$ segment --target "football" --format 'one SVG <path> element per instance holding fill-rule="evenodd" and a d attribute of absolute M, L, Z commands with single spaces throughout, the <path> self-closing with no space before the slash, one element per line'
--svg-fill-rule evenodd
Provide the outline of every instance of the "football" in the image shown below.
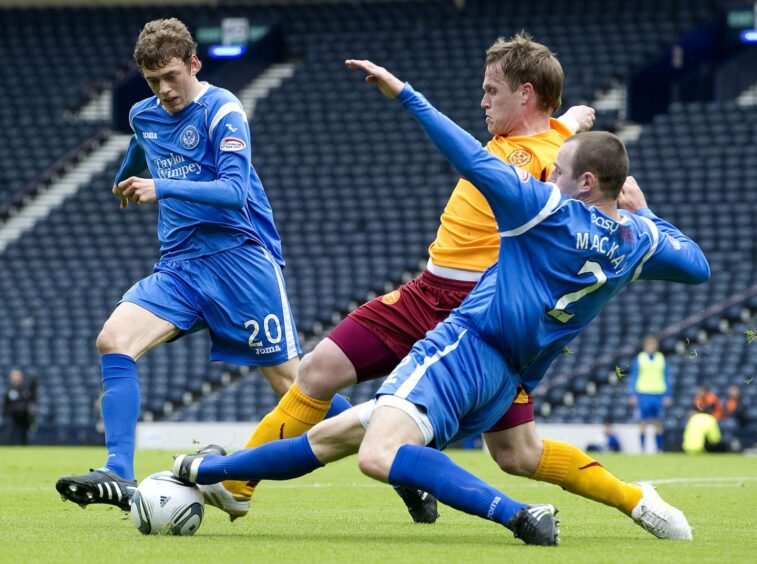
<path fill-rule="evenodd" d="M 153 534 L 159 534 L 187 536 L 192 535 L 199 529 L 204 513 L 204 501 L 201 493 L 196 486 L 186 484 L 177 479 L 168 471 L 163 471 L 149 476 L 140 483 L 132 499 L 130 515 L 133 522 L 140 532 L 146 535 Z"/>

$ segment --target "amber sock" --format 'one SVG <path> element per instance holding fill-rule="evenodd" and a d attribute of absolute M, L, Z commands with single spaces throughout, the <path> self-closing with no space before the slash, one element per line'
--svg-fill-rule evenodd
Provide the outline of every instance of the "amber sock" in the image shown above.
<path fill-rule="evenodd" d="M 323 420 L 331 404 L 331 400 L 319 400 L 305 395 L 295 384 L 288 391 L 273 410 L 265 416 L 255 429 L 244 448 L 252 448 L 272 441 L 299 436 L 303 434 Z M 230 481 L 223 481 L 225 488 L 238 497 L 251 497 L 258 482 Z"/>
<path fill-rule="evenodd" d="M 601 464 L 573 445 L 557 441 L 545 439 L 543 443 L 544 449 L 540 463 L 532 479 L 558 485 L 567 491 L 618 509 L 629 516 L 642 496 L 640 487 L 634 484 L 624 482 L 605 469 Z"/>

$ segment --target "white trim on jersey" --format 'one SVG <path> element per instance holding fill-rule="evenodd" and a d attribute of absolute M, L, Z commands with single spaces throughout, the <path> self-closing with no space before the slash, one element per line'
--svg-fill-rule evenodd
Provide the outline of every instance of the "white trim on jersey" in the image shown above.
<path fill-rule="evenodd" d="M 193 100 L 193 102 L 198 102 L 198 101 L 209 89 L 211 85 L 208 83 L 204 81 L 200 82 L 202 86 L 201 90 L 198 93 Z"/>
<path fill-rule="evenodd" d="M 502 232 L 500 232 L 500 237 L 513 237 L 518 236 L 526 232 L 540 223 L 555 211 L 562 195 L 556 185 L 552 184 L 552 192 L 547 202 L 540 212 L 536 216 L 526 223 L 518 228 Z"/>
<path fill-rule="evenodd" d="M 429 357 L 424 358 L 422 364 L 416 366 L 408 378 L 404 381 L 393 395 L 405 399 L 412 391 L 431 365 L 432 365 L 455 350 L 459 345 L 462 339 L 467 334 L 467 329 L 464 329 L 460 334 L 457 340 L 440 351 Z"/>
<path fill-rule="evenodd" d="M 654 253 L 659 243 L 659 232 L 657 227 L 652 221 L 645 217 L 639 216 L 640 220 L 641 219 L 649 225 L 652 235 L 652 244 L 650 248 L 644 256 L 638 266 L 630 282 L 636 281 L 641 274 L 644 265 Z"/>
<path fill-rule="evenodd" d="M 227 102 L 221 106 L 221 107 L 216 113 L 211 121 L 209 128 L 209 136 L 212 137 L 214 130 L 225 116 L 232 112 L 236 112 L 241 114 L 245 123 L 248 121 L 246 114 L 239 103 L 235 102 Z"/>
<path fill-rule="evenodd" d="M 284 332 L 286 336 L 287 359 L 291 359 L 299 355 L 295 344 L 294 331 L 292 323 L 292 316 L 285 288 L 282 274 L 279 266 L 267 250 L 260 246 L 263 251 L 264 255 L 274 268 L 279 288 L 282 308 L 282 314 L 284 326 Z"/>

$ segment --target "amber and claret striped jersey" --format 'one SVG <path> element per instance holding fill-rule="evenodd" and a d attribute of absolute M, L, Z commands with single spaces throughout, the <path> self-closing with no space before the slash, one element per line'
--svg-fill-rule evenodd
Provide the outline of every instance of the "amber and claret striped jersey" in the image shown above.
<path fill-rule="evenodd" d="M 500 237 L 492 210 L 484 197 L 473 184 L 461 178 L 455 188 L 441 216 L 441 222 L 436 238 L 429 248 L 430 259 L 438 266 L 482 272 L 497 260 L 500 242 Z M 524 169 L 538 180 L 546 181 L 552 171 L 558 150 L 563 143 L 573 133 L 563 123 L 555 119 L 550 119 L 550 129 L 537 135 L 508 137 L 496 136 L 486 146 L 487 150 L 504 161 Z"/>

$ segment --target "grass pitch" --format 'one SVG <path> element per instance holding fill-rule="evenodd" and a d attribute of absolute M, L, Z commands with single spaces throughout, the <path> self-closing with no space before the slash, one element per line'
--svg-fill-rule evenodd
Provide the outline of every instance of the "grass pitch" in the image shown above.
<path fill-rule="evenodd" d="M 503 527 L 441 506 L 439 521 L 433 525 L 413 525 L 399 498 L 389 488 L 360 475 L 354 457 L 326 467 L 296 481 L 263 483 L 257 492 L 250 515 L 232 524 L 220 511 L 208 506 L 201 528 L 194 537 L 144 537 L 118 509 L 94 505 L 84 510 L 60 499 L 53 485 L 59 476 L 80 472 L 103 461 L 104 449 L 72 448 L 0 447 L 0 562 L 129 562 L 277 562 L 364 562 L 523 562 L 528 558 L 543 562 L 698 562 L 755 562 L 757 545 L 752 527 L 757 508 L 757 458 L 732 455 L 666 455 L 652 456 L 600 455 L 600 462 L 626 480 L 655 480 L 662 496 L 683 510 L 695 529 L 693 543 L 656 540 L 617 511 L 569 494 L 556 487 L 503 475 L 483 451 L 449 451 L 455 460 L 515 498 L 528 502 L 550 502 L 560 508 L 561 544 L 557 547 L 527 547 Z M 168 452 L 144 452 L 137 453 L 138 477 L 169 468 L 172 460 Z"/>

